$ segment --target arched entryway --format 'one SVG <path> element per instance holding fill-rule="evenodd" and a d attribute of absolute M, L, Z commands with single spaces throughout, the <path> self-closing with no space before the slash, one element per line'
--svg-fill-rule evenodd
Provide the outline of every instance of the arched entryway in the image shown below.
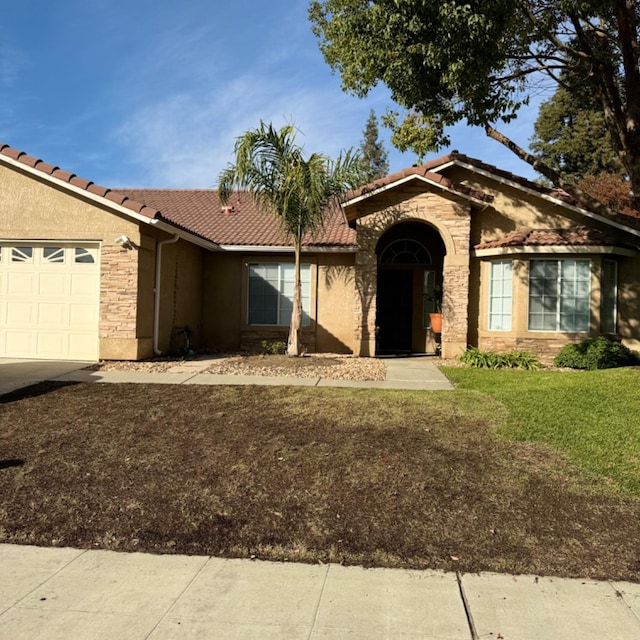
<path fill-rule="evenodd" d="M 399 223 L 386 231 L 377 244 L 376 350 L 378 354 L 407 353 L 435 353 L 438 348 L 438 337 L 431 331 L 429 319 L 432 303 L 429 298 L 433 288 L 442 284 L 443 264 L 445 253 L 445 246 L 437 230 L 426 223 L 415 221 Z"/>

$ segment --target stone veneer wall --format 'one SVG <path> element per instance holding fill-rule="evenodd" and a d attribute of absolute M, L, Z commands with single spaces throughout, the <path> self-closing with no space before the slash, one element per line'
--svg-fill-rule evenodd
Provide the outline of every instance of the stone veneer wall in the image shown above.
<path fill-rule="evenodd" d="M 566 336 L 560 336 L 553 338 L 534 338 L 530 337 L 524 338 L 513 337 L 485 336 L 480 338 L 478 348 L 484 351 L 494 351 L 500 353 L 504 353 L 511 350 L 526 351 L 534 354 L 544 365 L 552 365 L 555 357 L 563 346 L 570 342 L 578 342 L 584 338 L 586 334 L 580 334 L 578 338 L 568 333 Z"/>
<path fill-rule="evenodd" d="M 356 297 L 354 305 L 354 343 L 360 346 L 358 354 L 362 356 L 373 356 L 375 352 L 377 271 L 376 245 L 383 234 L 393 225 L 407 221 L 423 221 L 432 225 L 438 230 L 446 246 L 443 273 L 443 288 L 444 292 L 443 309 L 442 357 L 456 357 L 466 348 L 468 328 L 469 264 L 470 232 L 470 205 L 463 201 L 456 202 L 435 193 L 417 193 L 413 197 L 400 204 L 390 204 L 385 208 L 359 218 L 357 222 L 359 251 L 356 256 Z"/>
<path fill-rule="evenodd" d="M 469 316 L 468 312 L 469 278 L 470 271 L 468 263 L 468 253 L 467 260 L 457 260 L 445 257 L 445 262 L 443 272 L 443 326 L 441 339 L 442 343 L 442 357 L 453 358 L 459 356 L 466 349 L 468 340 L 468 330 Z"/>
<path fill-rule="evenodd" d="M 138 250 L 127 250 L 115 245 L 103 245 L 101 257 L 100 312 L 99 334 L 100 340 L 114 338 L 121 340 L 135 340 L 138 291 Z"/>

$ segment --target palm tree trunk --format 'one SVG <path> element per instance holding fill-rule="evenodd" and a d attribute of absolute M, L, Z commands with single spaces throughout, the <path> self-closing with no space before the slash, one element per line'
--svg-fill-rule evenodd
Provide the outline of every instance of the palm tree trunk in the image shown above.
<path fill-rule="evenodd" d="M 292 315 L 288 340 L 287 351 L 287 356 L 292 357 L 297 357 L 301 355 L 300 333 L 302 321 L 301 277 L 301 267 L 300 263 L 301 243 L 299 239 L 295 237 L 294 242 L 295 265 L 294 286 L 294 294 Z"/>

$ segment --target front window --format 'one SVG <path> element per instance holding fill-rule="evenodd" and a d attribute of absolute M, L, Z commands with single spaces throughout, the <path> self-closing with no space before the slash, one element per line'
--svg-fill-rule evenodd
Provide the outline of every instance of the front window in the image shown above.
<path fill-rule="evenodd" d="M 512 261 L 499 261 L 491 263 L 490 289 L 489 302 L 489 329 L 495 331 L 510 331 L 512 327 Z"/>
<path fill-rule="evenodd" d="M 590 289 L 591 267 L 589 260 L 565 259 L 567 260 L 531 260 L 529 275 L 529 331 L 589 332 L 590 319 Z"/>
<path fill-rule="evenodd" d="M 266 325 L 289 326 L 293 308 L 293 303 L 295 276 L 295 265 L 291 263 L 261 263 L 249 265 L 248 298 L 248 324 L 253 325 Z M 310 322 L 310 264 L 301 264 L 302 316 L 302 326 L 308 326 Z"/>

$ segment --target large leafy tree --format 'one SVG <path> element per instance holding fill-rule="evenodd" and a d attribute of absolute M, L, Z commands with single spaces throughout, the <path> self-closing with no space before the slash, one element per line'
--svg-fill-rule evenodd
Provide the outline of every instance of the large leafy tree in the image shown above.
<path fill-rule="evenodd" d="M 379 134 L 378 121 L 374 110 L 372 109 L 367 120 L 360 147 L 361 156 L 368 182 L 384 177 L 389 172 L 388 154 L 382 142 L 379 138 Z"/>
<path fill-rule="evenodd" d="M 630 185 L 618 156 L 613 147 L 602 111 L 598 109 L 597 101 L 589 87 L 567 78 L 550 98 L 541 105 L 531 141 L 531 148 L 547 164 L 566 178 L 575 182 L 576 186 L 613 211 L 637 216 L 638 212 L 633 209 Z"/>
<path fill-rule="evenodd" d="M 640 81 L 638 31 L 639 8 L 634 0 L 478 0 L 472 3 L 467 0 L 311 0 L 308 14 L 328 65 L 340 73 L 344 89 L 362 97 L 379 82 L 386 84 L 401 112 L 390 113 L 387 120 L 395 127 L 394 144 L 421 151 L 436 149 L 449 143 L 446 127 L 462 121 L 484 128 L 488 135 L 506 146 L 556 185 L 565 188 L 586 206 L 599 208 L 598 203 L 544 162 L 503 135 L 497 127 L 515 118 L 533 88 L 560 86 L 564 74 L 570 74 L 592 90 L 610 133 L 612 144 L 629 179 L 636 200 L 640 200 Z"/>
<path fill-rule="evenodd" d="M 237 139 L 234 150 L 235 162 L 220 173 L 218 189 L 221 202 L 226 205 L 236 188 L 249 192 L 261 207 L 275 215 L 285 233 L 292 239 L 295 257 L 295 277 L 293 307 L 286 355 L 298 357 L 301 353 L 300 332 L 302 321 L 302 304 L 300 271 L 302 242 L 306 234 L 315 232 L 322 227 L 329 207 L 336 202 L 344 192 L 363 183 L 362 166 L 358 155 L 348 151 L 334 161 L 321 154 L 307 155 L 295 140 L 296 130 L 294 124 L 288 124 L 279 129 L 261 121 L 258 128 L 246 132 Z"/>
<path fill-rule="evenodd" d="M 531 148 L 548 165 L 566 177 L 578 181 L 586 176 L 591 176 L 603 173 L 620 173 L 622 168 L 619 158 L 613 147 L 603 114 L 591 98 L 578 88 L 570 88 L 562 86 L 546 101 L 541 105 L 534 127 L 534 135 L 531 140 Z"/>

